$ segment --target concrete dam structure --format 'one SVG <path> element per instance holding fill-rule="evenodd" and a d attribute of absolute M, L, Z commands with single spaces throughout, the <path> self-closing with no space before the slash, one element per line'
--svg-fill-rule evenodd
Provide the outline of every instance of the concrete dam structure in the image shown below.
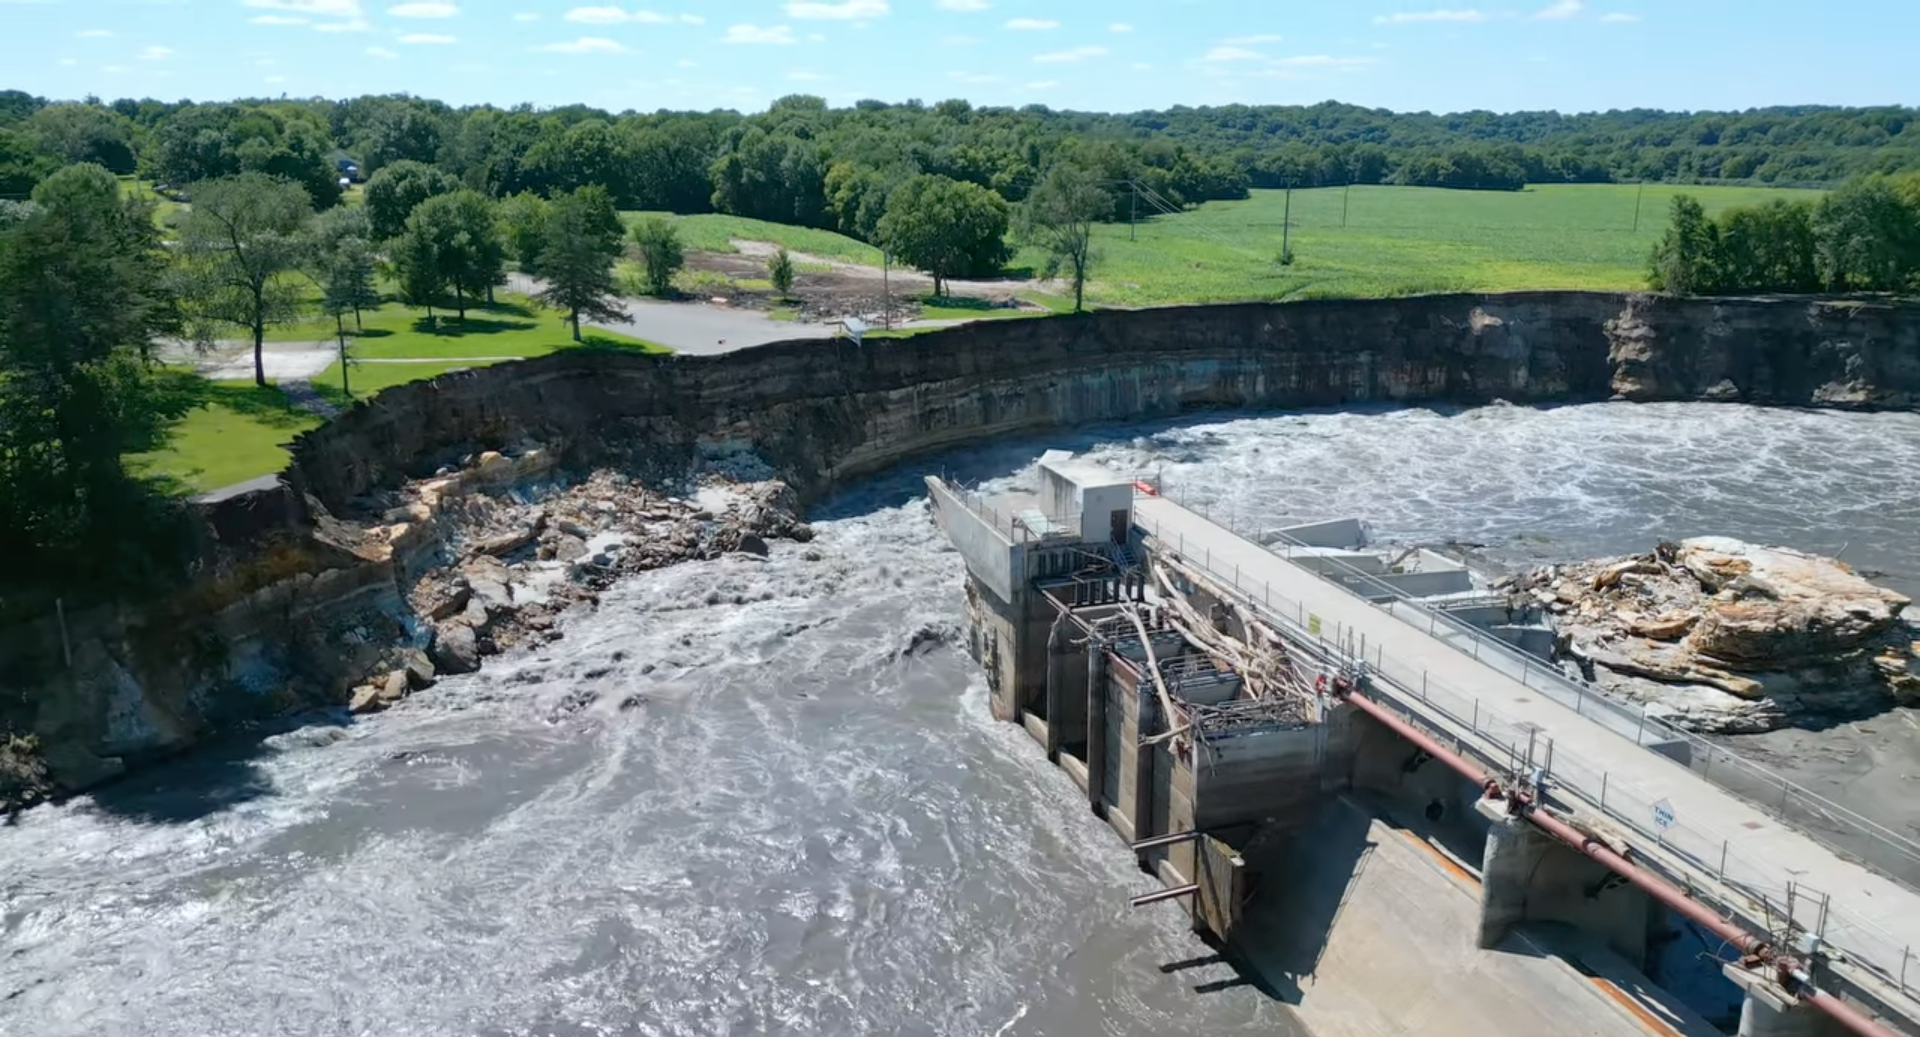
<path fill-rule="evenodd" d="M 1166 498 L 1152 482 L 1054 452 L 1042 458 L 1040 492 L 982 496 L 933 476 L 926 479 L 938 522 L 966 560 L 970 649 L 986 673 L 995 718 L 1022 725 L 1165 889 L 1133 898 L 1136 907 L 1171 899 L 1249 978 L 1294 1005 L 1314 1033 L 1719 1033 L 1761 1035 L 1920 1033 L 1920 992 L 1909 986 L 1907 939 L 1920 934 L 1920 895 L 1749 804 L 1689 768 L 1690 743 L 1642 713 L 1592 694 L 1549 667 L 1387 581 L 1332 564 L 1314 541 L 1343 541 L 1348 532 L 1321 526 L 1279 532 L 1280 549 L 1264 547 Z M 1719 979 L 1672 952 L 1677 941 L 1707 947 Z"/>

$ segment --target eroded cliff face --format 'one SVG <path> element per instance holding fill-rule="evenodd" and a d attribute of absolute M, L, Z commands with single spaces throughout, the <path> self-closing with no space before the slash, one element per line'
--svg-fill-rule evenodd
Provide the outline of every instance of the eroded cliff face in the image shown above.
<path fill-rule="evenodd" d="M 1786 299 L 1729 300 L 1668 298 L 1638 295 L 1625 297 L 1622 312 L 1606 322 L 1614 392 L 1631 400 L 1708 400 L 1787 405 L 1859 408 L 1912 408 L 1920 399 L 1920 303 Z"/>
<path fill-rule="evenodd" d="M 1526 293 L 1177 308 L 978 323 L 898 341 L 782 343 L 713 358 L 574 352 L 465 372 L 389 390 L 300 439 L 282 485 L 207 506 L 208 551 L 199 582 L 162 602 L 70 617 L 65 652 L 54 619 L 0 632 L 0 683 L 12 697 L 0 725 L 33 736 L 57 786 L 76 787 L 250 720 L 304 705 L 344 703 L 353 687 L 429 636 L 404 591 L 423 569 L 450 563 L 443 534 L 419 530 L 388 551 L 368 539 L 405 500 L 399 487 L 490 450 L 552 459 L 535 477 L 556 482 L 601 466 L 636 475 L 684 475 L 701 459 L 753 457 L 807 498 L 915 455 L 994 437 L 1097 422 L 1150 419 L 1210 408 L 1280 409 L 1379 403 L 1700 399 L 1795 405 L 1913 407 L 1920 393 L 1920 305 L 1792 300 L 1675 300 L 1591 293 Z"/>

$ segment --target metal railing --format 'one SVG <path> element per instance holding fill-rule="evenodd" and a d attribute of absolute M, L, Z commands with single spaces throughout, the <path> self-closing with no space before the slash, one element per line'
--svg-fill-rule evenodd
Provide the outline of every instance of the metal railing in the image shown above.
<path fill-rule="evenodd" d="M 1662 752 L 1837 851 L 1864 864 L 1908 888 L 1920 890 L 1920 843 L 1821 795 L 1740 754 L 1665 721 L 1637 705 L 1615 699 L 1594 683 L 1573 677 L 1551 662 L 1533 655 L 1336 558 L 1318 555 L 1315 572 L 1323 578 L 1348 587 L 1363 586 L 1369 598 L 1385 597 L 1381 607 L 1474 658 L 1643 747 L 1686 746 L 1685 753 Z M 1294 549 L 1312 549 L 1282 534 L 1283 550 L 1274 552 L 1290 558 Z M 1230 522 L 1208 519 L 1244 537 Z M 1156 491 L 1180 504 L 1156 482 Z"/>
<path fill-rule="evenodd" d="M 1516 781 L 1529 780 L 1536 771 L 1557 796 L 1577 799 L 1596 815 L 1662 851 L 1673 864 L 1646 857 L 1677 884 L 1699 896 L 1716 887 L 1726 892 L 1706 897 L 1773 938 L 1792 940 L 1805 933 L 1819 938 L 1833 957 L 1863 968 L 1918 1002 L 1920 970 L 1914 946 L 1844 905 L 1832 902 L 1831 891 L 1810 890 L 1779 865 L 1754 860 L 1736 848 L 1736 837 L 1695 819 L 1676 817 L 1662 798 L 1625 775 L 1560 750 L 1532 724 L 1514 721 L 1476 697 L 1389 657 L 1379 644 L 1370 655 L 1364 636 L 1340 624 L 1323 621 L 1302 603 L 1274 593 L 1270 585 L 1244 583 L 1237 567 L 1216 566 L 1208 550 L 1190 554 L 1181 533 L 1168 540 L 1153 521 L 1136 518 L 1136 524 L 1212 581 L 1240 596 L 1277 630 L 1320 657 L 1360 666 L 1368 675 L 1366 694 Z M 1611 715 L 1623 705 L 1576 686 L 1574 703 L 1583 716 Z M 1523 655 L 1522 673 L 1538 665 L 1544 681 L 1549 665 Z M 1475 645 L 1496 640 L 1473 631 Z"/>

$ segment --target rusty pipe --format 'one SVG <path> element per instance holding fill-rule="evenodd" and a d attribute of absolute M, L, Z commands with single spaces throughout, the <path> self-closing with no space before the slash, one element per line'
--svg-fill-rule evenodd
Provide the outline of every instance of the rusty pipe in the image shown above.
<path fill-rule="evenodd" d="M 1744 955 L 1753 955 L 1769 961 L 1779 960 L 1765 941 L 1725 918 L 1665 880 L 1527 801 L 1516 797 L 1514 804 L 1528 821 L 1629 881 L 1666 906 L 1726 940 Z M 1498 784 L 1481 768 L 1418 729 L 1378 702 L 1348 691 L 1343 698 L 1436 759 L 1488 791 L 1490 796 L 1501 795 Z M 1858 1037 L 1903 1037 L 1900 1033 L 1871 1018 L 1832 994 L 1819 990 L 1802 977 L 1806 974 L 1795 969 L 1790 976 L 1796 983 L 1795 996 L 1822 1011 Z"/>
<path fill-rule="evenodd" d="M 1860 1037 L 1900 1037 L 1900 1034 L 1837 997 L 1814 987 L 1808 982 L 1794 991 L 1795 997 L 1823 1011 L 1850 1032 Z"/>
<path fill-rule="evenodd" d="M 1766 943 L 1657 875 L 1641 867 L 1586 834 L 1531 804 L 1523 815 L 1538 827 L 1621 876 L 1667 906 L 1732 944 L 1741 955 L 1757 954 L 1765 957 Z"/>
<path fill-rule="evenodd" d="M 1344 700 L 1352 704 L 1433 757 L 1483 789 L 1497 788 L 1489 774 L 1453 750 L 1449 749 L 1384 706 L 1364 696 L 1349 692 L 1344 694 Z"/>

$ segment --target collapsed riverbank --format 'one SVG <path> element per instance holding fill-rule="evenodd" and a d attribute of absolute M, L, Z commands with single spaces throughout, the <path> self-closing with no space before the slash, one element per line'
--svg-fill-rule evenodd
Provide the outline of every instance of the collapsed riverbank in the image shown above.
<path fill-rule="evenodd" d="M 1920 305 L 1796 300 L 1676 300 L 1585 292 L 1174 308 L 968 325 L 893 343 L 788 342 L 718 357 L 646 357 L 576 352 L 456 374 L 389 390 L 300 439 L 281 485 L 217 502 L 206 510 L 206 545 L 193 584 L 161 600 L 45 618 L 0 632 L 0 682 L 19 692 L 0 707 L 0 728 L 15 738 L 29 790 L 78 789 L 221 732 L 293 709 L 375 702 L 419 651 L 484 590 L 482 610 L 519 602 L 483 551 L 466 563 L 468 604 L 436 620 L 446 597 L 412 599 L 419 559 L 466 550 L 405 510 L 398 488 L 493 465 L 517 486 L 584 482 L 600 471 L 642 481 L 646 508 L 665 500 L 669 522 L 703 522 L 670 503 L 697 495 L 699 472 L 751 469 L 746 482 L 782 481 L 794 489 L 794 507 L 905 458 L 1007 435 L 1224 408 L 1267 410 L 1385 404 L 1689 399 L 1850 408 L 1910 408 L 1920 395 Z M 534 564 L 574 549 L 553 517 L 504 508 L 514 526 Z M 690 540 L 702 552 L 720 541 L 699 534 Z"/>

